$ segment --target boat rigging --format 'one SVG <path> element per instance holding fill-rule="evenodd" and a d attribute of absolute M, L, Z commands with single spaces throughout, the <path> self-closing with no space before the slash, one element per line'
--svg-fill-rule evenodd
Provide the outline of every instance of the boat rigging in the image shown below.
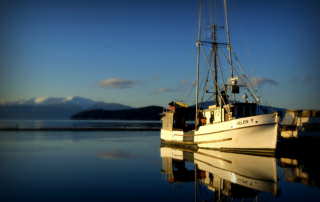
<path fill-rule="evenodd" d="M 195 44 L 197 49 L 196 64 L 195 125 L 192 130 L 186 123 L 186 119 L 188 112 L 188 108 L 185 104 L 177 102 L 171 102 L 162 119 L 163 125 L 161 132 L 161 140 L 166 141 L 185 144 L 195 144 L 199 147 L 205 148 L 236 149 L 250 149 L 266 151 L 274 151 L 276 146 L 277 138 L 277 127 L 278 121 L 277 114 L 264 114 L 259 107 L 260 99 L 256 96 L 248 77 L 240 73 L 239 69 L 240 64 L 235 63 L 232 56 L 234 55 L 231 43 L 231 39 L 228 18 L 228 9 L 227 0 L 223 0 L 223 16 L 224 26 L 220 26 L 216 17 L 206 22 L 202 19 L 206 17 L 205 8 L 212 12 L 217 10 L 217 4 L 215 4 L 215 9 L 211 9 L 210 5 L 205 7 L 204 3 L 208 4 L 209 0 L 199 0 L 198 36 Z M 207 75 L 203 89 L 200 89 L 200 75 L 203 64 L 202 55 L 206 57 Z M 212 97 L 213 104 L 206 108 L 200 106 L 204 101 L 205 94 Z M 246 89 L 249 94 L 245 93 L 243 96 L 244 101 L 240 101 L 240 89 Z M 220 30 L 224 30 L 225 36 L 220 38 Z M 249 133 L 260 133 L 252 137 Z M 225 67 L 229 68 L 232 71 L 227 71 Z M 203 96 L 199 97 L 202 90 Z M 231 72 L 227 80 L 228 72 Z M 209 28 L 209 33 L 206 29 Z"/>

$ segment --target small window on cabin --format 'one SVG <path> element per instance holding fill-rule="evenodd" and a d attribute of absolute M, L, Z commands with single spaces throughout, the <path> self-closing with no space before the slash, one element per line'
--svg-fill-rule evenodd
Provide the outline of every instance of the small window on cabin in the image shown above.
<path fill-rule="evenodd" d="M 246 105 L 246 107 L 244 107 L 244 117 L 249 116 L 249 109 Z"/>
<path fill-rule="evenodd" d="M 244 111 L 244 107 L 239 107 L 238 109 L 238 113 L 239 117 L 243 117 Z"/>
<path fill-rule="evenodd" d="M 210 123 L 213 123 L 214 121 L 214 112 L 211 112 L 210 121 Z"/>
<path fill-rule="evenodd" d="M 243 106 L 241 108 L 241 113 L 240 117 L 245 117 L 246 113 L 246 108 L 247 107 Z"/>

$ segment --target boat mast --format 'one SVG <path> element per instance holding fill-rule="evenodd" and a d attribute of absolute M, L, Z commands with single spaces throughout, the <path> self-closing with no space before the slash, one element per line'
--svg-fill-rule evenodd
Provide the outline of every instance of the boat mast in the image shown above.
<path fill-rule="evenodd" d="M 212 26 L 212 41 L 213 39 L 212 48 L 213 59 L 214 71 L 214 79 L 215 97 L 215 102 L 218 107 L 220 105 L 219 101 L 218 92 L 219 94 L 218 79 L 217 61 L 218 53 L 217 54 L 218 49 L 217 36 L 216 32 L 217 26 L 218 25 L 214 24 Z"/>
<path fill-rule="evenodd" d="M 231 38 L 229 29 L 228 16 L 228 11 L 227 0 L 224 0 L 224 9 L 225 25 L 225 29 L 227 42 L 228 56 L 228 62 L 231 68 L 231 78 L 235 77 L 234 76 L 234 72 L 232 58 L 232 53 Z"/>
<path fill-rule="evenodd" d="M 198 28 L 198 37 L 196 43 L 197 50 L 196 67 L 196 101 L 195 118 L 195 129 L 197 129 L 198 125 L 198 120 L 199 100 L 199 87 L 200 67 L 200 59 L 201 41 L 200 43 L 201 37 L 201 27 L 202 9 L 202 0 L 199 0 L 199 5 Z"/>

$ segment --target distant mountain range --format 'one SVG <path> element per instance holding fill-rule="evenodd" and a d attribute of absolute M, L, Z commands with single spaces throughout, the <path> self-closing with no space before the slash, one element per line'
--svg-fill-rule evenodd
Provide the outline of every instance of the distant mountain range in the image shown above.
<path fill-rule="evenodd" d="M 99 101 L 95 101 L 87 98 L 76 96 L 70 97 L 40 97 L 12 102 L 0 103 L 0 119 L 5 120 L 46 120 L 50 119 L 63 120 L 69 119 L 86 120 L 102 119 L 129 120 L 160 120 L 160 113 L 163 112 L 163 108 L 158 106 L 151 106 L 138 108 L 134 108 L 129 106 L 116 103 L 108 103 Z M 195 106 L 191 105 L 188 109 L 187 116 L 187 120 L 192 120 L 195 115 Z M 280 111 L 283 109 L 274 108 L 266 106 L 261 106 L 266 113 L 274 111 Z M 204 102 L 199 105 L 205 108 L 214 103 L 210 102 Z"/>
<path fill-rule="evenodd" d="M 12 102 L 6 102 L 0 103 L 0 119 L 69 119 L 72 115 L 85 110 L 92 110 L 96 109 L 107 110 L 119 110 L 132 109 L 132 107 L 116 103 L 108 103 L 99 101 L 95 101 L 87 98 L 76 96 L 70 97 L 39 97 L 25 100 L 21 100 Z"/>

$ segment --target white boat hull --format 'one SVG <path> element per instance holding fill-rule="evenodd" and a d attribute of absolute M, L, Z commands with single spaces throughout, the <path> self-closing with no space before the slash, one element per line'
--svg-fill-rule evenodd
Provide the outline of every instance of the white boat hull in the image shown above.
<path fill-rule="evenodd" d="M 161 140 L 170 142 L 181 143 L 183 144 L 192 142 L 200 148 L 215 149 L 227 151 L 251 151 L 256 153 L 261 152 L 274 152 L 276 148 L 278 135 L 278 119 L 277 114 L 263 114 L 265 115 L 260 115 L 248 117 L 217 123 L 200 126 L 198 130 L 194 131 L 194 134 L 187 134 L 182 131 L 168 130 L 161 130 Z"/>
<path fill-rule="evenodd" d="M 161 140 L 171 142 L 183 143 L 184 141 L 184 132 L 181 130 L 169 130 L 161 129 L 161 134 L 160 136 Z"/>
<path fill-rule="evenodd" d="M 260 115 L 243 118 L 209 125 L 201 126 L 198 131 L 195 132 L 194 141 L 198 146 L 200 148 L 207 148 L 225 150 L 238 150 L 258 152 L 263 152 L 274 151 L 276 148 L 278 132 L 277 114 L 266 114 L 264 115 Z"/>

